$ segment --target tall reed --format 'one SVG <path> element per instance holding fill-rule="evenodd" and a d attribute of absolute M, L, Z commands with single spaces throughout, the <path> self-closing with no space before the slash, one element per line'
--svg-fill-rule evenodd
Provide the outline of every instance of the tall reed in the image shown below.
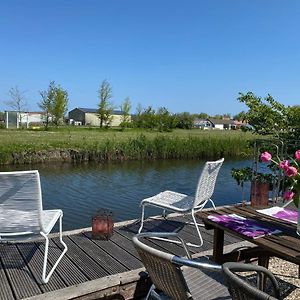
<path fill-rule="evenodd" d="M 206 159 L 244 157 L 250 156 L 252 151 L 249 145 L 249 136 L 238 134 L 225 134 L 216 133 L 199 135 L 185 134 L 143 134 L 133 135 L 123 139 L 116 135 L 112 135 L 100 138 L 89 139 L 89 137 L 82 136 L 76 138 L 70 134 L 67 138 L 49 140 L 43 139 L 37 142 L 32 139 L 24 140 L 17 142 L 13 142 L 0 145 L 0 164 L 19 164 L 37 162 L 44 162 L 56 160 L 77 161 L 129 160 L 142 159 Z"/>

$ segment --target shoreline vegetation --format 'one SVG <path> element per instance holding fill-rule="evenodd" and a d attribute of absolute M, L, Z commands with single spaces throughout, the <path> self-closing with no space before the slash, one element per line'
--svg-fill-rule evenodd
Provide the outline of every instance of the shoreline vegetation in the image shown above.
<path fill-rule="evenodd" d="M 60 128 L 51 128 L 47 131 L 41 130 L 0 130 L 0 165 L 15 164 L 48 163 L 56 161 L 78 163 L 92 161 L 98 162 L 109 161 L 167 159 L 216 159 L 221 157 L 230 158 L 246 158 L 252 155 L 252 149 L 248 146 L 258 137 L 250 133 L 230 130 L 226 131 L 222 130 L 201 130 L 197 129 L 189 130 L 178 129 L 168 133 L 164 132 L 130 129 L 123 130 L 119 129 L 107 129 L 76 127 L 62 127 Z"/>

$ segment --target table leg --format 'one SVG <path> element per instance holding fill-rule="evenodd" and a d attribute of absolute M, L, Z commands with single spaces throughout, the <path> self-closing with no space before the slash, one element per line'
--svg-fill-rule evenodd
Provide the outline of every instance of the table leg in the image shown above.
<path fill-rule="evenodd" d="M 223 263 L 223 256 L 224 238 L 224 231 L 218 228 L 215 228 L 214 230 L 214 234 L 213 253 L 213 260 L 216 262 L 220 264 Z"/>
<path fill-rule="evenodd" d="M 262 266 L 268 269 L 269 263 L 269 258 L 270 256 L 266 254 L 267 255 L 260 255 L 258 258 L 258 265 Z M 266 276 L 263 274 L 259 274 L 259 279 L 257 283 L 258 284 L 258 288 L 263 291 L 265 290 L 266 282 Z"/>
<path fill-rule="evenodd" d="M 268 269 L 269 263 L 269 255 L 265 254 L 267 255 L 260 255 L 258 258 L 258 265 L 262 266 Z"/>

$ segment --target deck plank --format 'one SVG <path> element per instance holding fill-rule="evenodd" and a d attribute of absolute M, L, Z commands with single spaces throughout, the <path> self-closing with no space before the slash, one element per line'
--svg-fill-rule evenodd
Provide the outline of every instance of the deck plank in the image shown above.
<path fill-rule="evenodd" d="M 11 287 L 7 278 L 5 272 L 2 262 L 0 260 L 0 299 L 4 299 L 11 300 L 15 299 L 15 298 L 12 291 Z"/>
<path fill-rule="evenodd" d="M 147 241 L 148 246 L 153 246 L 163 251 L 167 251 L 175 255 L 185 255 L 184 250 L 179 245 L 172 243 L 167 243 L 167 242 L 151 240 L 152 241 Z M 172 227 L 171 229 L 165 221 L 166 220 L 158 220 L 152 219 L 151 221 L 147 221 L 144 223 L 143 232 L 151 231 L 152 232 L 172 232 Z M 122 229 L 122 234 L 126 234 L 128 237 L 132 239 L 133 235 L 138 231 L 140 224 L 134 224 L 131 226 L 127 226 Z"/>
<path fill-rule="evenodd" d="M 13 292 L 15 296 L 15 299 L 20 299 L 28 297 L 43 293 L 39 286 L 26 264 L 19 252 L 16 245 L 2 244 L 0 247 L 0 256 L 1 258 L 9 280 L 12 286 Z"/>
<path fill-rule="evenodd" d="M 56 274 L 57 273 L 65 284 L 67 286 L 78 284 L 83 282 L 88 281 L 88 277 L 84 275 L 76 265 L 70 259 L 67 255 L 64 255 L 60 262 L 55 270 L 54 274 Z M 51 264 L 54 265 L 59 257 L 62 251 L 62 246 L 59 241 L 56 245 L 53 238 L 49 243 L 49 254 L 48 259 Z M 39 245 L 39 246 L 42 251 L 44 251 L 44 244 Z"/>
<path fill-rule="evenodd" d="M 131 270 L 139 268 L 143 266 L 140 260 L 128 252 L 123 250 L 125 249 L 120 247 L 120 244 L 114 243 L 111 238 L 109 242 L 101 240 L 95 240 L 97 239 L 93 240 L 92 241 L 92 242 L 105 251 L 110 254 L 118 261 L 128 269 L 126 270 Z M 131 244 L 131 241 L 124 238 L 123 237 L 122 244 L 129 243 Z M 83 235 L 89 239 L 91 239 L 91 233 L 86 233 Z"/>
<path fill-rule="evenodd" d="M 139 260 L 140 260 L 139 256 L 132 242 L 132 240 L 133 234 L 132 234 L 124 235 L 122 231 L 118 229 L 117 228 L 114 232 L 114 235 L 110 238 L 114 243 L 119 245 L 125 251 L 129 253 Z"/>
<path fill-rule="evenodd" d="M 33 243 L 23 243 L 18 245 L 18 248 L 21 253 L 26 264 L 32 273 L 37 283 L 41 283 L 43 263 L 44 254 L 40 250 L 37 244 Z M 53 290 L 60 289 L 66 287 L 66 285 L 61 279 L 56 272 L 54 272 L 48 284 L 41 284 L 40 287 L 43 292 L 48 292 Z M 48 258 L 53 256 L 50 250 Z"/>
<path fill-rule="evenodd" d="M 109 275 L 128 271 L 128 269 L 123 265 L 116 260 L 102 249 L 94 243 L 90 239 L 86 238 L 83 234 L 79 234 L 70 237 L 73 241 L 77 245 L 92 259 L 102 268 L 106 268 L 105 269 L 109 274 Z M 103 241 L 110 245 L 111 241 L 107 240 L 109 241 Z"/>
<path fill-rule="evenodd" d="M 40 283 L 43 263 L 44 243 L 39 241 L 24 244 L 10 245 L 0 245 L 0 299 L 16 300 L 34 296 L 34 299 L 52 299 L 53 294 L 58 300 L 60 294 L 62 298 L 71 292 L 76 294 L 76 288 L 80 293 L 80 299 L 92 299 L 109 291 L 115 293 L 119 289 L 127 295 L 134 295 L 136 284 L 148 286 L 147 276 L 143 279 L 138 275 L 144 270 L 138 254 L 132 242 L 132 237 L 137 233 L 140 226 L 140 221 L 134 221 L 123 223 L 121 227 L 116 224 L 113 236 L 107 241 L 91 239 L 91 234 L 88 230 L 69 232 L 63 238 L 68 247 L 68 251 L 58 265 L 46 286 Z M 169 232 L 178 232 L 183 239 L 192 242 L 197 238 L 195 229 L 191 226 L 186 226 L 181 221 L 181 216 L 173 219 L 149 219 L 145 221 L 144 231 Z M 152 247 L 178 255 L 185 255 L 184 251 L 180 245 L 156 240 L 147 241 Z M 62 247 L 57 234 L 50 237 L 49 256 L 49 268 L 54 264 L 61 253 Z M 190 248 L 192 253 L 197 254 L 207 249 L 212 250 L 212 242 L 213 232 L 201 227 L 204 241 L 204 246 L 200 248 Z M 126 281 L 127 273 L 136 278 L 134 282 L 128 286 L 123 291 L 122 282 Z M 112 284 L 112 277 L 115 285 L 107 289 L 108 284 Z M 229 238 L 227 244 L 237 241 Z M 88 295 L 88 290 L 91 286 L 91 295 Z M 117 278 L 121 278 L 119 284 Z M 83 294 L 81 287 L 85 289 Z M 101 281 L 101 286 L 97 283 Z"/>
<path fill-rule="evenodd" d="M 66 252 L 66 256 L 71 260 L 89 280 L 91 280 L 107 276 L 109 273 L 104 270 L 97 265 L 94 260 L 93 260 L 88 256 L 87 256 L 83 250 L 79 247 L 68 237 L 64 237 L 64 241 L 67 245 L 68 247 L 68 251 Z M 54 238 L 54 242 L 58 242 L 58 238 Z"/>

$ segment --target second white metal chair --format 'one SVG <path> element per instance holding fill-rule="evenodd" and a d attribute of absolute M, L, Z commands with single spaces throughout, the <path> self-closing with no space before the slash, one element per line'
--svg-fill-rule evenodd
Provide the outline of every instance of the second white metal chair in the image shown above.
<path fill-rule="evenodd" d="M 183 214 L 187 214 L 191 213 L 193 220 L 193 225 L 195 225 L 200 242 L 200 244 L 193 244 L 189 243 L 188 246 L 201 247 L 203 244 L 203 240 L 199 229 L 199 225 L 196 220 L 195 213 L 203 209 L 208 202 L 210 202 L 215 210 L 215 205 L 211 198 L 213 194 L 217 177 L 224 160 L 224 158 L 221 159 L 216 161 L 210 161 L 206 162 L 201 173 L 198 183 L 196 191 L 195 197 L 191 197 L 184 194 L 179 193 L 171 191 L 165 191 L 158 194 L 152 197 L 142 200 L 141 203 L 142 210 L 141 225 L 138 232 L 140 233 L 144 225 L 145 209 L 146 206 L 153 206 L 158 207 L 163 209 L 163 213 L 165 216 L 165 211 L 167 210 Z"/>

